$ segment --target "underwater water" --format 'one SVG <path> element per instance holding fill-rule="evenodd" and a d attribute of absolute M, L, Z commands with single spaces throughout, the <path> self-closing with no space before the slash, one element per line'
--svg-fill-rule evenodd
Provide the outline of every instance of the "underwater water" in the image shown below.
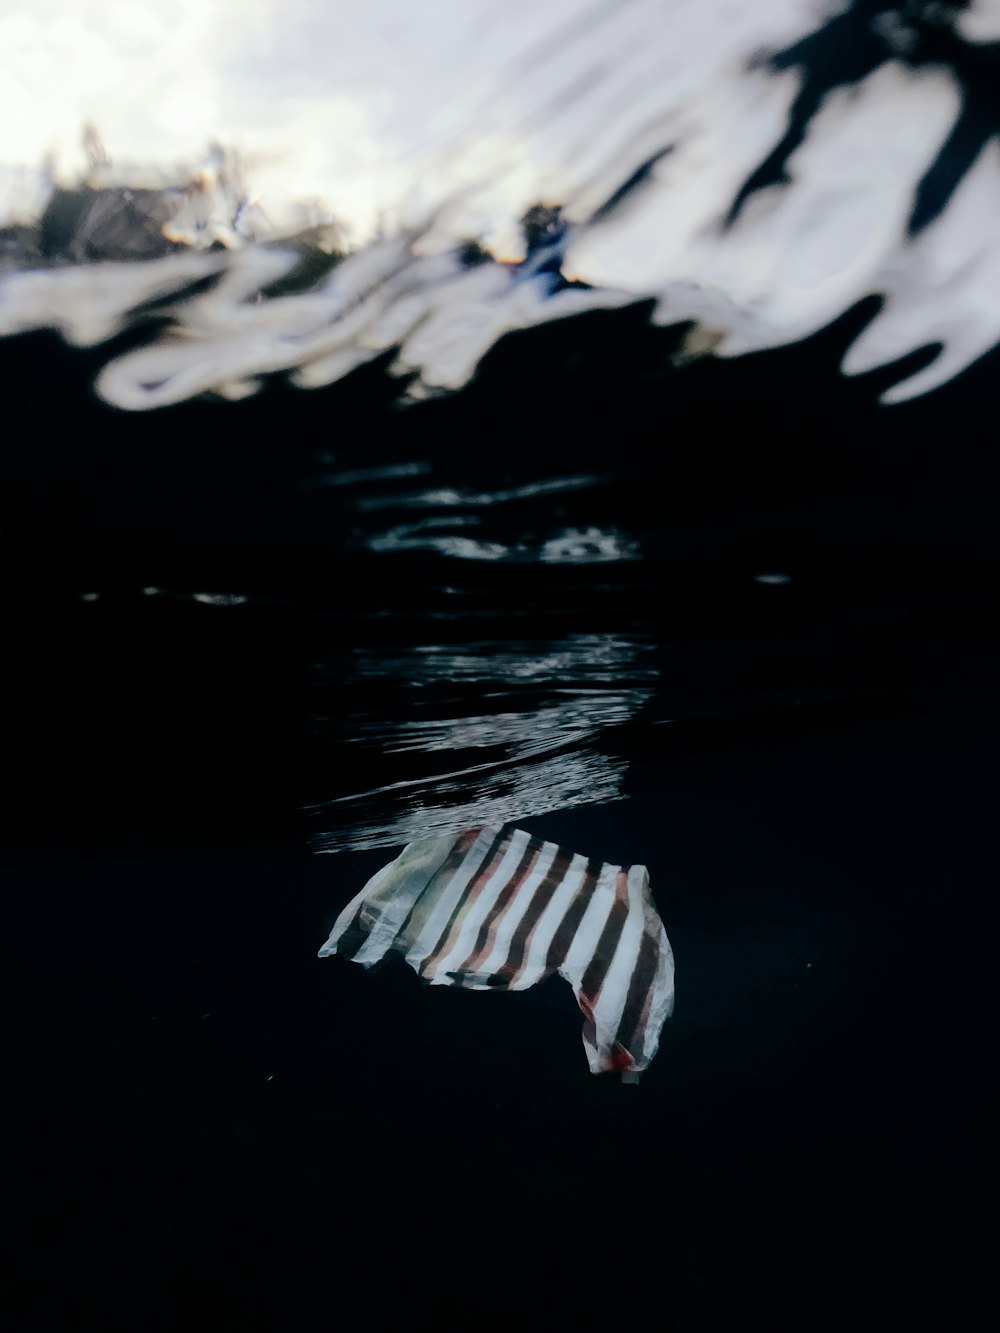
<path fill-rule="evenodd" d="M 546 1312 L 618 1309 L 623 1295 L 655 1285 L 667 1311 L 696 1328 L 753 1308 L 790 1316 L 821 1287 L 829 1310 L 915 1308 L 917 1299 L 973 1320 L 987 1255 L 977 1198 L 989 1150 L 986 1063 L 998 559 L 987 373 L 891 413 L 835 372 L 841 329 L 806 347 L 664 374 L 658 338 L 623 311 L 503 343 L 462 395 L 402 411 L 379 368 L 312 396 L 274 386 L 243 404 L 196 403 L 141 417 L 115 412 L 87 395 L 96 360 L 38 334 L 5 344 L 9 432 L 3 467 L 6 813 L 4 843 L 5 1126 L 12 1153 L 15 1327 L 272 1328 L 335 1311 L 347 1273 L 365 1273 L 381 1318 L 402 1318 L 429 1274 L 469 1300 L 500 1256 L 519 1255 L 495 1301 L 540 1283 Z M 404 841 L 485 821 L 510 821 L 588 855 L 646 865 L 677 962 L 677 1009 L 638 1091 L 587 1080 L 574 1003 L 554 982 L 511 997 L 425 990 L 402 964 L 375 974 L 314 956 L 338 912 Z M 596 1249 L 607 1284 L 592 1298 L 584 1276 Z"/>
<path fill-rule="evenodd" d="M 721 92 L 662 89 L 637 37 L 656 5 L 621 5 L 612 80 L 582 105 L 611 117 L 577 184 L 588 207 L 540 210 L 518 261 L 452 238 L 427 251 L 402 227 L 343 254 L 302 235 L 278 243 L 169 230 L 157 191 L 57 190 L 35 221 L 0 233 L 0 353 L 4 390 L 0 475 L 0 573 L 6 790 L 0 843 L 6 1326 L 24 1330 L 298 1329 L 321 1321 L 609 1324 L 646 1315 L 678 1329 L 927 1322 L 973 1330 L 988 1322 L 995 1104 L 991 1066 L 1000 551 L 996 467 L 992 196 L 988 25 L 975 5 L 961 18 L 972 56 L 938 12 L 856 4 L 837 10 L 827 45 L 810 46 L 803 6 L 790 3 L 719 48 Z M 405 843 L 508 825 L 603 864 L 643 865 L 676 962 L 676 1006 L 638 1089 L 587 1072 L 574 996 L 555 980 L 505 996 L 423 986 L 399 959 L 375 973 L 317 952 L 345 907 Z M 695 149 L 743 118 L 749 128 L 718 177 L 684 153 L 664 199 L 641 190 L 667 146 L 658 119 L 643 130 L 623 96 L 639 72 L 658 113 L 692 106 Z M 572 147 L 575 65 L 555 50 L 552 86 L 534 113 Z M 789 135 L 752 190 L 738 192 L 778 117 Z M 702 287 L 670 259 L 675 242 L 715 256 Z M 703 211 L 735 198 L 747 215 L 706 242 Z M 732 55 L 779 35 L 788 49 L 767 68 Z M 651 207 L 667 238 L 651 258 L 637 221 Z M 883 134 L 904 165 L 881 189 Z M 711 23 L 690 47 L 711 54 Z"/>

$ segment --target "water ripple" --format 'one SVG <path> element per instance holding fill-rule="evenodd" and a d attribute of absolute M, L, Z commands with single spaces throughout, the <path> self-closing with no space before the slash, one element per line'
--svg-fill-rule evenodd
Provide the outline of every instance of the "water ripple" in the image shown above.
<path fill-rule="evenodd" d="M 345 674 L 342 662 L 329 670 L 340 672 L 339 713 L 313 718 L 318 735 L 357 756 L 344 774 L 380 772 L 382 780 L 357 792 L 347 780 L 311 811 L 325 826 L 313 841 L 322 849 L 391 845 L 428 832 L 454 831 L 480 819 L 511 820 L 571 806 L 618 799 L 626 763 L 603 743 L 608 732 L 631 720 L 652 695 L 658 673 L 648 660 L 650 644 L 621 636 L 580 634 L 554 640 L 360 649 Z"/>

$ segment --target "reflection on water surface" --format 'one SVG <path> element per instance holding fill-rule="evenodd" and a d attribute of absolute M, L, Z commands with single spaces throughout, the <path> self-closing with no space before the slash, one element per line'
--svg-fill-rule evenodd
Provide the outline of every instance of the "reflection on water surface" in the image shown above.
<path fill-rule="evenodd" d="M 652 695 L 658 673 L 650 662 L 651 644 L 639 638 L 608 634 L 569 634 L 561 639 L 357 648 L 337 681 L 337 712 L 315 717 L 314 726 L 330 752 L 343 754 L 336 776 L 340 789 L 313 809 L 325 826 L 315 842 L 325 850 L 383 846 L 465 828 L 475 821 L 499 824 L 561 808 L 616 799 L 625 769 L 624 760 L 598 747 L 605 732 L 632 719 Z M 369 789 L 351 789 L 355 774 L 377 772 L 383 779 Z"/>

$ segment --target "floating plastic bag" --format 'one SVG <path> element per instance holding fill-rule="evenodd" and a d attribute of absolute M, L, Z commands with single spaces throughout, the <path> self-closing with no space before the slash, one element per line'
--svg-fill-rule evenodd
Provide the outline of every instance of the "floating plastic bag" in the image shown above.
<path fill-rule="evenodd" d="M 646 867 L 624 869 L 571 853 L 522 831 L 484 827 L 409 844 L 395 860 L 377 873 L 341 913 L 319 956 L 341 955 L 370 968 L 390 953 L 399 953 L 426 983 L 484 990 L 524 990 L 556 972 L 570 983 L 585 1018 L 583 1039 L 592 1073 L 620 1072 L 625 1082 L 635 1082 L 656 1053 L 660 1031 L 673 1006 L 673 954 L 650 894 Z"/>

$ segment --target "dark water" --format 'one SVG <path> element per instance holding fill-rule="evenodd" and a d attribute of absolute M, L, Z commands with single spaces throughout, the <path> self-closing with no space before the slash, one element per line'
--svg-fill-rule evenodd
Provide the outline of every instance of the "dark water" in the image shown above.
<path fill-rule="evenodd" d="M 727 1328 L 748 1317 L 809 1327 L 930 1315 L 961 1328 L 985 1326 L 993 1112 L 989 1066 L 998 561 L 990 360 L 931 397 L 890 411 L 873 406 L 881 379 L 838 380 L 834 369 L 855 317 L 796 350 L 669 372 L 670 340 L 633 311 L 592 316 L 499 343 L 475 383 L 456 397 L 400 411 L 380 365 L 314 395 L 274 386 L 246 404 L 197 403 L 139 417 L 99 406 L 87 386 L 103 360 L 36 336 L 4 344 L 6 419 L 0 498 L 5 685 L 4 1092 L 11 1328 L 270 1329 L 345 1319 L 359 1300 L 369 1320 L 631 1320 L 648 1306 L 667 1328 Z M 554 984 L 505 998 L 422 989 L 402 965 L 377 974 L 314 957 L 338 911 L 398 845 L 421 833 L 466 825 L 506 818 L 591 856 L 646 864 L 677 961 L 677 1012 L 638 1091 L 587 1075 L 572 997 Z"/>

